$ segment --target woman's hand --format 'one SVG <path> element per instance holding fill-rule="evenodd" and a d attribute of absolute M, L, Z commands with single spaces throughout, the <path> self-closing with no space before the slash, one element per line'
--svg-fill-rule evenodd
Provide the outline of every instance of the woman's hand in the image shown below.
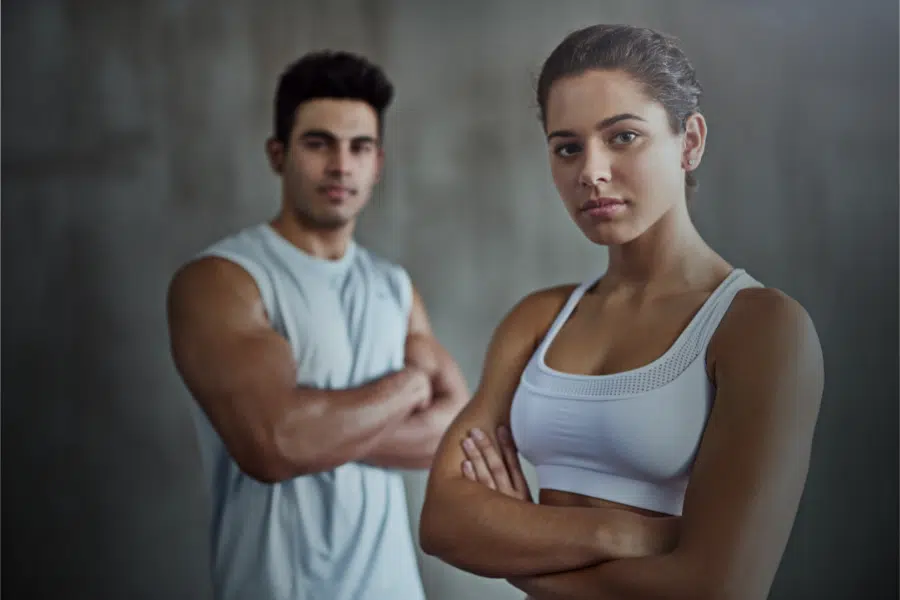
<path fill-rule="evenodd" d="M 527 481 L 523 474 L 518 456 L 518 452 L 508 428 L 500 425 L 496 433 L 498 445 L 489 436 L 479 429 L 473 429 L 462 443 L 463 450 L 467 458 L 461 465 L 463 475 L 469 480 L 479 483 L 510 497 L 529 502 L 533 502 Z"/>

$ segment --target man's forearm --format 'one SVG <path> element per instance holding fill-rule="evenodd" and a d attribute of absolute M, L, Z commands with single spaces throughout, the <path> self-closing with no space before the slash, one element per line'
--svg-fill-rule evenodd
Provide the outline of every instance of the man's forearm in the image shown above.
<path fill-rule="evenodd" d="M 435 453 L 443 435 L 469 399 L 469 392 L 464 378 L 452 358 L 431 335 L 413 334 L 407 344 L 408 359 L 415 363 L 425 360 L 419 366 L 431 375 L 433 397 L 431 403 L 426 409 L 412 413 L 383 438 L 362 460 L 366 463 L 389 468 L 422 469 L 430 467 Z"/>
<path fill-rule="evenodd" d="M 464 399 L 453 397 L 436 399 L 430 407 L 423 411 L 413 413 L 382 438 L 378 444 L 361 461 L 379 467 L 406 469 L 426 469 L 431 466 L 435 452 L 445 431 L 461 409 Z"/>
<path fill-rule="evenodd" d="M 409 388 L 412 375 L 407 372 L 397 372 L 358 388 L 329 391 L 298 387 L 295 393 L 297 400 L 277 424 L 274 436 L 275 456 L 272 462 L 277 462 L 277 479 L 285 479 L 308 473 L 327 470 L 348 462 L 359 460 L 368 454 L 410 414 L 414 406 Z"/>

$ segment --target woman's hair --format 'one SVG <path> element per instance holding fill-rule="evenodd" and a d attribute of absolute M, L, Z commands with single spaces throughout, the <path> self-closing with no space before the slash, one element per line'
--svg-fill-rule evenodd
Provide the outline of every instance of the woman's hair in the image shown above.
<path fill-rule="evenodd" d="M 275 99 L 274 124 L 274 137 L 286 144 L 293 126 L 297 107 L 307 101 L 320 98 L 349 99 L 362 101 L 370 105 L 377 114 L 379 134 L 383 135 L 384 114 L 393 97 L 393 87 L 381 68 L 362 57 L 348 52 L 323 50 L 307 54 L 288 66 L 279 78 Z"/>
<path fill-rule="evenodd" d="M 618 70 L 627 73 L 642 85 L 646 95 L 665 107 L 673 133 L 684 132 L 687 118 L 698 110 L 702 89 L 696 78 L 692 65 L 678 45 L 677 38 L 649 29 L 630 26 L 598 24 L 576 31 L 568 35 L 552 52 L 543 65 L 537 84 L 537 97 L 542 125 L 546 128 L 546 107 L 549 91 L 553 83 L 564 77 L 575 76 L 591 70 Z M 698 187 L 692 171 L 686 174 L 686 188 L 689 195 Z"/>

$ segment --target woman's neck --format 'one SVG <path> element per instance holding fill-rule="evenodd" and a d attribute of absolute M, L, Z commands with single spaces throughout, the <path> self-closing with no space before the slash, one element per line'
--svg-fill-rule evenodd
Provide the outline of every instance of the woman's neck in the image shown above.
<path fill-rule="evenodd" d="M 731 269 L 729 265 L 706 244 L 693 224 L 685 206 L 676 206 L 636 239 L 623 245 L 609 246 L 609 264 L 604 280 L 604 287 L 628 289 L 643 293 L 664 293 L 670 290 L 699 286 L 706 287 Z"/>

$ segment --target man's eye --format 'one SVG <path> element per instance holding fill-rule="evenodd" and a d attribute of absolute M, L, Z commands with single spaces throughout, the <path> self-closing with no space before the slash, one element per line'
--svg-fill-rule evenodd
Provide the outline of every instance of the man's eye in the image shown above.
<path fill-rule="evenodd" d="M 618 144 L 629 144 L 635 140 L 638 136 L 638 134 L 634 132 L 630 131 L 626 131 L 618 134 L 613 137 L 613 143 Z"/>
<path fill-rule="evenodd" d="M 580 147 L 576 144 L 572 143 L 563 144 L 555 148 L 554 153 L 563 158 L 569 157 L 573 155 L 579 151 Z"/>

